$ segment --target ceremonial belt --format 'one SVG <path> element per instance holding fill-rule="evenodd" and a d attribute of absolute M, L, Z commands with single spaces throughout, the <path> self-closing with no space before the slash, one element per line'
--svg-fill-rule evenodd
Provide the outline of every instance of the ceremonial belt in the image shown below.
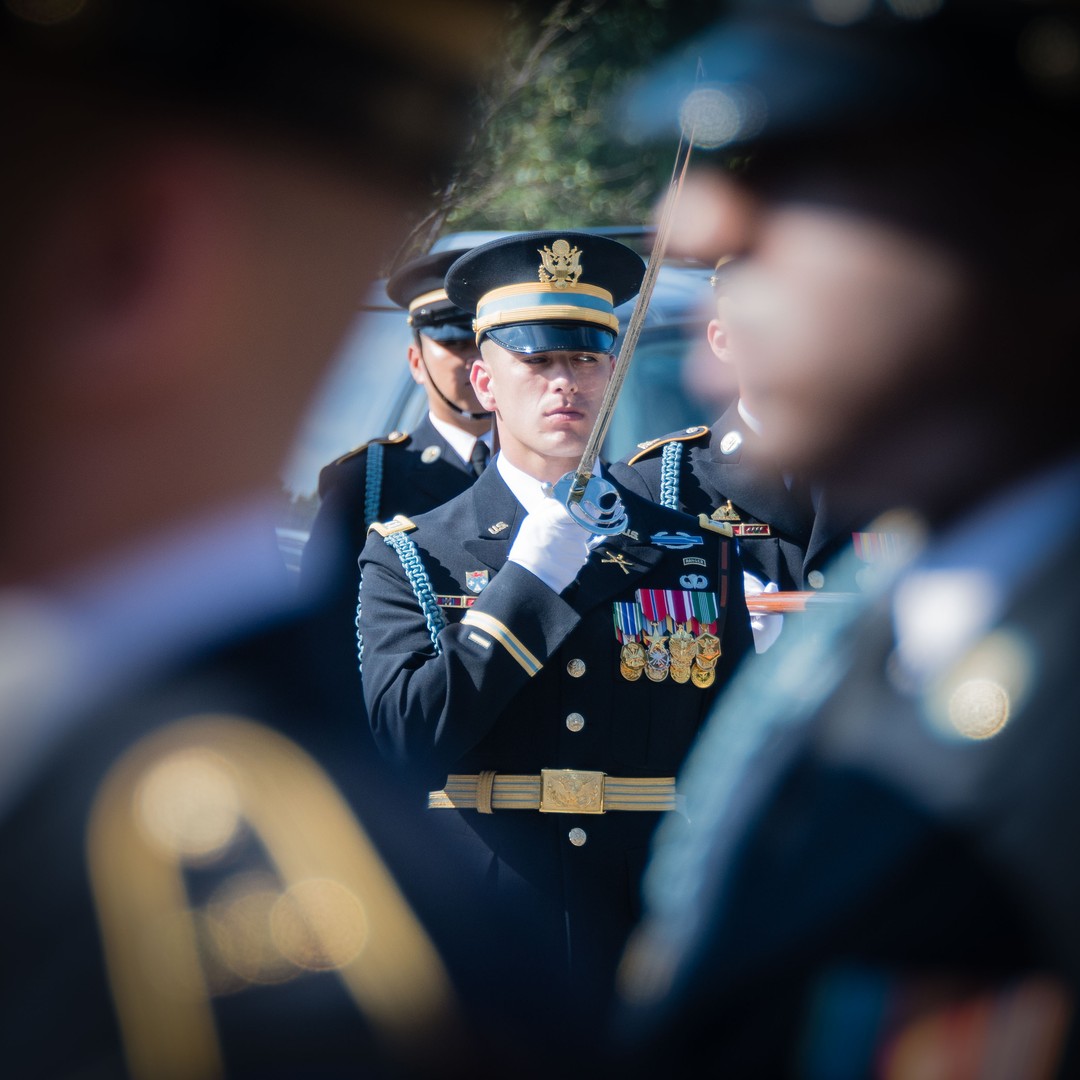
<path fill-rule="evenodd" d="M 675 777 L 613 777 L 602 772 L 572 769 L 543 769 L 539 775 L 505 774 L 487 770 L 478 774 L 450 774 L 442 790 L 429 792 L 428 809 L 475 809 L 482 813 L 492 813 L 496 810 L 538 810 L 543 813 L 567 813 L 598 814 L 613 810 L 636 811 L 666 811 L 676 809 Z"/>

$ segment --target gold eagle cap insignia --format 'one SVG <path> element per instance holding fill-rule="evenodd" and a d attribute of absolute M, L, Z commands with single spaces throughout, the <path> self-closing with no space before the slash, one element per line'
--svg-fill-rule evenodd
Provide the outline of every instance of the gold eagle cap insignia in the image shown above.
<path fill-rule="evenodd" d="M 542 261 L 539 268 L 539 279 L 541 283 L 552 284 L 554 288 L 562 289 L 576 285 L 582 272 L 580 261 L 581 255 L 580 249 L 562 238 L 553 242 L 550 248 L 546 246 L 538 250 Z"/>

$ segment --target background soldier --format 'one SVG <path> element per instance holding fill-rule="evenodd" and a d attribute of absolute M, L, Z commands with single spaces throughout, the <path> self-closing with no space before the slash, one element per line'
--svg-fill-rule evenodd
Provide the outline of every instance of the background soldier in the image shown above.
<path fill-rule="evenodd" d="M 471 377 L 482 407 L 494 410 L 500 450 L 491 466 L 466 493 L 430 513 L 375 525 L 361 556 L 363 680 L 372 729 L 387 758 L 421 769 L 435 790 L 428 799 L 437 816 L 454 819 L 460 880 L 478 880 L 528 937 L 556 960 L 561 973 L 543 992 L 574 1018 L 563 1033 L 572 1041 L 593 1039 L 596 1014 L 606 1006 L 615 958 L 638 913 L 639 860 L 662 813 L 677 808 L 674 777 L 710 703 L 746 651 L 751 639 L 734 545 L 718 526 L 659 506 L 618 488 L 629 524 L 609 535 L 586 531 L 549 487 L 579 467 L 611 376 L 618 323 L 613 308 L 638 292 L 644 268 L 640 257 L 618 242 L 586 233 L 540 232 L 498 240 L 475 248 L 450 268 L 446 287 L 451 300 L 475 312 L 481 355 Z"/>
<path fill-rule="evenodd" d="M 852 570 L 860 563 L 835 557 L 851 546 L 852 528 L 841 529 L 828 510 L 828 499 L 801 477 L 797 477 L 769 458 L 761 448 L 760 423 L 754 414 L 753 381 L 740 378 L 739 315 L 733 311 L 727 283 L 734 265 L 725 257 L 711 277 L 716 296 L 716 312 L 705 331 L 712 356 L 735 369 L 736 397 L 712 426 L 697 425 L 640 443 L 635 451 L 611 468 L 614 476 L 640 494 L 695 515 L 702 513 L 732 524 L 746 575 L 746 595 L 783 590 L 819 590 L 846 591 L 859 588 Z M 753 614 L 756 651 L 764 652 L 782 628 L 783 614 Z"/>
<path fill-rule="evenodd" d="M 387 295 L 407 311 L 413 338 L 406 355 L 413 379 L 425 388 L 429 412 L 412 433 L 395 431 L 359 446 L 321 469 L 318 487 L 320 503 L 303 555 L 301 586 L 325 604 L 336 661 L 356 686 L 351 706 L 359 724 L 365 724 L 357 658 L 356 625 L 359 579 L 358 558 L 371 523 L 391 518 L 396 512 L 415 516 L 465 491 L 483 468 L 491 448 L 491 415 L 480 408 L 469 380 L 471 365 L 478 356 L 471 315 L 447 300 L 444 283 L 446 270 L 466 248 L 428 254 L 401 267 L 387 282 Z"/>

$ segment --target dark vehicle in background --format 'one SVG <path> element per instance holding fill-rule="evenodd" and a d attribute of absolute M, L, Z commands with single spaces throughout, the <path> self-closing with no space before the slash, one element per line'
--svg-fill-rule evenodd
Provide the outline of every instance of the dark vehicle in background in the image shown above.
<path fill-rule="evenodd" d="M 371 288 L 357 319 L 309 414 L 284 470 L 283 482 L 291 511 L 278 533 L 289 566 L 296 567 L 310 523 L 317 506 L 317 479 L 322 466 L 369 439 L 397 430 L 410 431 L 424 414 L 427 398 L 409 374 L 405 355 L 411 335 L 404 312 L 387 297 L 383 280 Z M 687 368 L 706 351 L 705 328 L 711 309 L 710 267 L 667 261 L 659 270 L 643 328 L 602 449 L 602 459 L 615 460 L 630 452 L 637 442 L 687 425 L 711 422 L 721 410 L 715 401 L 707 400 L 689 390 Z M 616 238 L 648 257 L 655 231 L 634 227 L 586 230 Z M 431 250 L 469 247 L 508 234 L 491 231 L 452 233 L 440 239 Z M 616 309 L 623 333 L 633 312 L 635 301 Z"/>

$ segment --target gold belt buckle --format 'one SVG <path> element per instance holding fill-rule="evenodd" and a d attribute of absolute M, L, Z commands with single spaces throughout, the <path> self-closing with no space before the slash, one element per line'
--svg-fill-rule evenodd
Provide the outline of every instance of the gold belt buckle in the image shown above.
<path fill-rule="evenodd" d="M 539 811 L 545 813 L 565 813 L 604 814 L 604 773 L 599 771 L 589 771 L 569 769 L 541 769 L 541 797 Z"/>

